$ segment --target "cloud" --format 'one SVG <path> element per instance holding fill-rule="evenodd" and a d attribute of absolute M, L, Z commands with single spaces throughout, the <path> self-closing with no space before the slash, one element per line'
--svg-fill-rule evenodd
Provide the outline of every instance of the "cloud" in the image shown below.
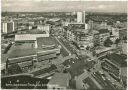
<path fill-rule="evenodd" d="M 107 8 L 106 7 L 106 5 L 100 5 L 96 8 L 103 9 Z"/>
<path fill-rule="evenodd" d="M 95 2 L 91 1 L 52 1 L 46 0 L 48 1 L 38 0 L 2 0 L 2 11 L 21 11 L 23 10 L 32 12 L 33 11 L 39 12 L 44 11 L 63 11 L 61 12 L 66 11 L 84 11 L 82 10 L 89 11 L 96 11 L 113 12 L 127 12 L 127 3 L 124 1 L 120 2 L 122 1 L 117 2 L 119 1 L 93 1 Z"/>

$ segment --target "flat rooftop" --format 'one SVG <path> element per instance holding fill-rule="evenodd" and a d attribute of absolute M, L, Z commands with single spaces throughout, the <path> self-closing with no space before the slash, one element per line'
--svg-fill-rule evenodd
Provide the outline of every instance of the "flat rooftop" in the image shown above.
<path fill-rule="evenodd" d="M 34 42 L 32 43 L 17 43 L 13 45 L 12 46 L 9 51 L 8 53 L 10 54 L 8 55 L 10 59 L 11 58 L 14 58 L 26 56 L 34 55 L 38 52 L 46 51 L 53 52 L 53 50 L 57 49 L 58 45 L 56 43 L 55 39 L 54 39 L 51 37 L 40 37 L 42 38 L 37 38 L 37 43 L 38 47 L 36 49 L 35 47 L 35 43 Z M 45 52 L 43 53 L 47 53 L 49 52 Z"/>
<path fill-rule="evenodd" d="M 42 37 L 49 37 L 49 33 L 48 33 L 45 31 L 40 30 L 36 29 L 31 29 L 33 30 L 27 30 L 22 32 L 21 30 L 20 33 L 16 34 L 15 37 L 15 41 L 29 41 L 27 40 L 32 41 L 33 40 L 34 41 L 37 39 L 35 38 Z"/>
<path fill-rule="evenodd" d="M 12 46 L 10 49 L 9 53 L 8 51 L 9 54 L 9 58 L 14 58 L 21 57 L 25 56 L 34 55 L 36 54 L 36 50 L 33 45 L 35 44 L 30 44 L 27 43 L 18 45 L 17 44 Z"/>
<path fill-rule="evenodd" d="M 56 48 L 57 44 L 54 38 L 50 37 L 40 37 L 36 39 L 37 41 L 38 48 L 42 48 L 44 46 L 55 46 Z"/>

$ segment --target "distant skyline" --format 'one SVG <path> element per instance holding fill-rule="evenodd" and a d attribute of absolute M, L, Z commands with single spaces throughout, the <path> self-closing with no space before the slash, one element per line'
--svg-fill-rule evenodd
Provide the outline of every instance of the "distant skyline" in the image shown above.
<path fill-rule="evenodd" d="M 1 0 L 2 11 L 17 12 L 64 12 L 79 11 L 100 12 L 113 12 L 126 13 L 127 11 L 127 1 L 51 1 L 35 0 Z"/>

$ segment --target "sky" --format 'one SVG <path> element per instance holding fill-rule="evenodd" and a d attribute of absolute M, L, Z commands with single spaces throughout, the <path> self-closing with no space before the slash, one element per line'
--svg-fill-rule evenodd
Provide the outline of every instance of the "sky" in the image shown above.
<path fill-rule="evenodd" d="M 126 13 L 127 11 L 127 2 L 125 1 L 52 1 L 46 0 L 48 1 L 38 0 L 1 0 L 2 11 L 19 12 L 63 12 L 78 11 L 82 11 L 103 12 L 117 12 Z"/>

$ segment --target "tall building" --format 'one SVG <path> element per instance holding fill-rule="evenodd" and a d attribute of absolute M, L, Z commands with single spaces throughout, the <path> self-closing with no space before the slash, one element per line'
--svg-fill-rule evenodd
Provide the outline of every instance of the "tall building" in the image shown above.
<path fill-rule="evenodd" d="M 15 30 L 14 26 L 14 22 L 3 22 L 2 25 L 2 33 L 10 33 L 14 31 Z"/>
<path fill-rule="evenodd" d="M 77 23 L 85 23 L 85 12 L 77 12 Z"/>
<path fill-rule="evenodd" d="M 47 33 L 49 33 L 50 29 L 50 25 L 38 25 L 37 28 L 38 30 L 45 31 Z"/>

